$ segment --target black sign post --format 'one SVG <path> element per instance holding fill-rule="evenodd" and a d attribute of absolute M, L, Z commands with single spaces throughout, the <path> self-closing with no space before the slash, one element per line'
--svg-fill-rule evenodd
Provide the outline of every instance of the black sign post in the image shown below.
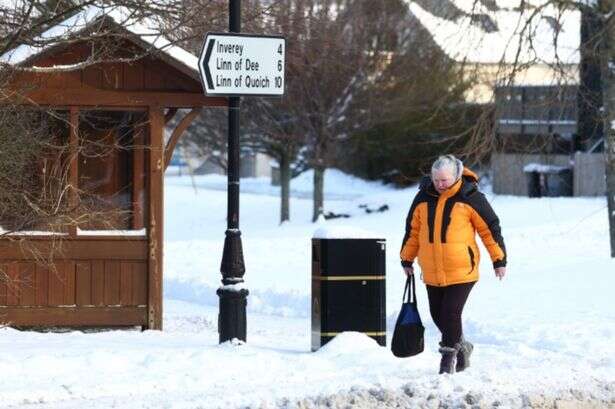
<path fill-rule="evenodd" d="M 246 311 L 248 290 L 243 286 L 245 269 L 239 225 L 240 157 L 239 140 L 240 122 L 240 99 L 242 95 L 259 96 L 281 96 L 284 91 L 285 57 L 285 39 L 280 36 L 273 36 L 241 34 L 241 0 L 229 0 L 229 33 L 207 33 L 199 60 L 199 68 L 204 91 L 209 96 L 228 96 L 228 184 L 227 227 L 220 270 L 222 274 L 222 285 L 217 291 L 219 298 L 219 308 L 218 327 L 220 343 L 234 339 L 246 341 L 247 324 Z"/>
<path fill-rule="evenodd" d="M 245 268 L 242 248 L 241 235 L 239 228 L 239 173 L 240 165 L 239 142 L 240 96 L 233 96 L 228 98 L 228 177 L 227 228 L 221 265 L 220 270 L 222 274 L 222 286 L 217 291 L 219 298 L 219 315 L 218 330 L 220 343 L 236 338 L 245 342 L 247 337 L 247 326 L 246 311 L 248 290 L 244 288 L 239 288 L 244 281 Z M 238 34 L 241 30 L 241 0 L 229 0 L 229 31 Z"/>

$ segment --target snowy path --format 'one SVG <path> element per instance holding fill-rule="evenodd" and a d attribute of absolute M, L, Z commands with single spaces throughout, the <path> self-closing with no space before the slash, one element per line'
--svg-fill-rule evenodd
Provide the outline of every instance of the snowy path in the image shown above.
<path fill-rule="evenodd" d="M 381 407 L 409 401 L 414 407 L 437 407 L 437 403 L 447 403 L 454 407 L 463 402 L 480 403 L 484 406 L 521 407 L 527 402 L 540 403 L 557 399 L 574 400 L 576 408 L 580 401 L 600 402 L 603 407 L 615 406 L 615 383 L 613 379 L 613 362 L 598 359 L 555 349 L 553 343 L 546 349 L 526 341 L 514 346 L 512 341 L 486 340 L 476 336 L 477 353 L 471 369 L 452 378 L 433 374 L 438 358 L 432 336 L 426 352 L 409 360 L 399 360 L 369 339 L 359 334 L 348 333 L 317 353 L 309 353 L 309 329 L 303 319 L 250 315 L 249 344 L 238 346 L 217 344 L 214 308 L 169 301 L 164 333 L 123 331 L 83 334 L 24 334 L 8 329 L 2 330 L 2 350 L 6 351 L 13 345 L 10 358 L 3 353 L 1 373 L 11 375 L 2 381 L 2 407 L 79 408 L 161 408 L 302 407 L 326 407 L 327 403 L 340 408 L 351 399 L 355 399 L 359 407 Z M 543 338 L 545 330 L 564 335 L 570 326 L 553 324 L 547 327 L 539 326 L 527 331 L 533 336 Z M 586 334 L 572 332 L 573 339 L 584 339 Z M 470 333 L 479 333 L 471 326 Z"/>
<path fill-rule="evenodd" d="M 421 313 L 427 325 L 426 352 L 414 358 L 398 359 L 363 335 L 346 333 L 315 354 L 309 351 L 309 239 L 315 227 L 309 222 L 311 202 L 300 198 L 292 199 L 292 223 L 277 226 L 279 198 L 260 193 L 242 195 L 242 229 L 249 290 L 248 345 L 218 345 L 216 328 L 218 272 L 225 221 L 225 192 L 200 189 L 197 195 L 186 180 L 166 179 L 165 332 L 113 331 L 94 333 L 34 333 L 0 328 L 0 408 L 201 408 L 348 407 L 374 408 L 387 407 L 615 407 L 615 356 L 611 350 L 615 339 L 615 260 L 609 258 L 605 199 L 534 199 L 494 196 L 490 200 L 501 218 L 510 258 L 509 275 L 503 282 L 496 281 L 485 256 L 482 260 L 482 277 L 471 296 L 464 315 L 466 334 L 477 346 L 470 370 L 452 377 L 437 375 L 436 331 L 428 315 L 425 290 L 420 285 L 419 298 Z M 333 174 L 327 188 L 348 194 L 348 200 L 328 202 L 328 209 L 354 213 L 352 218 L 328 223 L 362 227 L 387 238 L 387 309 L 390 330 L 399 307 L 403 282 L 397 256 L 403 221 L 414 190 L 392 190 Z M 389 212 L 365 215 L 358 207 L 358 203 L 389 204 Z M 365 194 L 353 200 L 352 192 Z"/>

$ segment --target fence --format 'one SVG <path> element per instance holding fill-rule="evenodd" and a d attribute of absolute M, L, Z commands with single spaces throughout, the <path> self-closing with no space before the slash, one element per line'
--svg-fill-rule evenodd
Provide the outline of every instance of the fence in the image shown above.
<path fill-rule="evenodd" d="M 523 170 L 524 166 L 531 163 L 538 163 L 547 165 L 566 166 L 573 165 L 573 188 L 574 196 L 597 196 L 604 195 L 606 191 L 605 172 L 605 162 L 603 153 L 588 153 L 576 152 L 572 157 L 568 155 L 524 154 L 493 154 L 491 160 L 491 170 L 493 181 L 493 191 L 497 194 L 528 196 L 528 184 L 526 176 Z"/>

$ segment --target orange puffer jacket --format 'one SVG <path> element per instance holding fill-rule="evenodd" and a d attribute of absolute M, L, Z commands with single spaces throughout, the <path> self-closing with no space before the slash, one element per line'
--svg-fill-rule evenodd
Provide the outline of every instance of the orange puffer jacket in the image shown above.
<path fill-rule="evenodd" d="M 426 285 L 441 286 L 477 281 L 479 277 L 478 269 L 480 256 L 475 237 L 477 231 L 490 255 L 495 267 L 506 266 L 506 252 L 498 218 L 483 194 L 477 190 L 478 176 L 465 167 L 462 178 L 441 194 L 437 193 L 429 177 L 424 178 L 409 211 L 406 223 L 406 233 L 403 240 L 400 254 L 402 266 L 412 266 L 413 260 L 417 257 Z"/>

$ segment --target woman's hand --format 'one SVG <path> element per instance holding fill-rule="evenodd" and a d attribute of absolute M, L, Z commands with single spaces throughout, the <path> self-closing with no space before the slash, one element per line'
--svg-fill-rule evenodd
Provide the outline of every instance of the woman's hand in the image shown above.
<path fill-rule="evenodd" d="M 414 273 L 414 271 L 413 267 L 403 267 L 403 269 L 407 277 L 409 277 L 413 275 Z"/>
<path fill-rule="evenodd" d="M 495 269 L 495 275 L 501 280 L 503 279 L 506 273 L 506 267 L 498 267 L 496 268 Z"/>

